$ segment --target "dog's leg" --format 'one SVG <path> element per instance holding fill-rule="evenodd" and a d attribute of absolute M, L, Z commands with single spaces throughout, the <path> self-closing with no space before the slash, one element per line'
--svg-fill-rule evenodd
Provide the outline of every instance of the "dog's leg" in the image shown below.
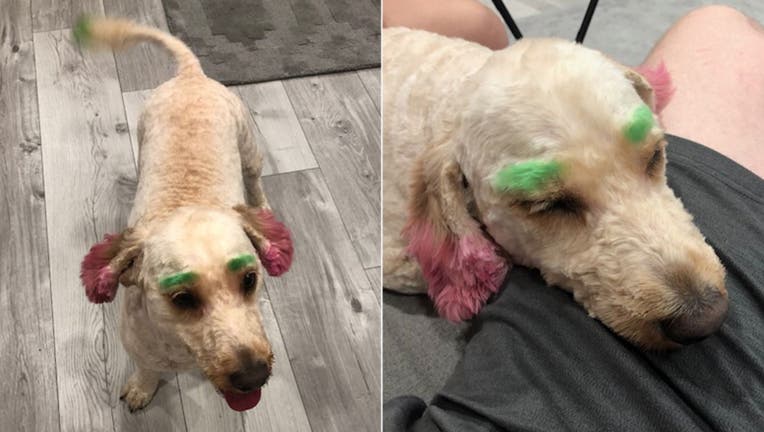
<path fill-rule="evenodd" d="M 144 408 L 152 399 L 158 387 L 160 375 L 158 372 L 139 367 L 128 380 L 123 389 L 120 398 L 126 402 L 131 413 L 132 412 Z"/>
<path fill-rule="evenodd" d="M 258 209 L 271 209 L 268 203 L 262 187 L 260 176 L 248 175 L 245 171 L 244 177 L 245 185 L 247 192 L 247 200 L 249 205 Z"/>
<path fill-rule="evenodd" d="M 241 130 L 238 145 L 240 154 L 243 179 L 247 194 L 247 203 L 254 208 L 263 209 L 270 209 L 261 184 L 262 162 L 262 156 L 259 151 L 256 144 L 253 133 L 255 126 L 253 121 L 246 108 L 242 107 L 243 115 Z"/>
<path fill-rule="evenodd" d="M 261 179 L 262 163 L 258 152 L 255 146 L 254 140 L 250 139 L 242 142 L 239 147 L 241 156 L 243 180 L 247 194 L 247 203 L 254 208 L 270 209 L 264 192 L 262 186 Z"/>

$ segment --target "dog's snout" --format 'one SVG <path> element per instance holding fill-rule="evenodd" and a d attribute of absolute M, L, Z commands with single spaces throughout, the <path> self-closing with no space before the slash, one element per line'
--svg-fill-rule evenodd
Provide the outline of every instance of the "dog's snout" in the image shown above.
<path fill-rule="evenodd" d="M 232 387 L 238 390 L 246 393 L 262 387 L 266 382 L 270 375 L 270 367 L 268 363 L 262 359 L 256 358 L 248 351 L 241 351 L 238 356 L 240 360 L 240 368 L 229 375 L 229 380 Z"/>
<path fill-rule="evenodd" d="M 675 316 L 660 322 L 660 326 L 668 339 L 683 345 L 688 345 L 704 339 L 718 330 L 721 326 L 726 317 L 728 309 L 728 301 L 726 296 L 721 294 L 718 290 L 708 288 L 702 297 L 697 298 L 690 307 Z"/>

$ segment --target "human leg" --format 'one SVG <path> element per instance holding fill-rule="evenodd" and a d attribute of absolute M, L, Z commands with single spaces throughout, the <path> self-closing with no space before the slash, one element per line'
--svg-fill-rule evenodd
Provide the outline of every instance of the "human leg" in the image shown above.
<path fill-rule="evenodd" d="M 383 27 L 391 27 L 400 26 L 430 31 L 448 36 L 457 37 L 479 43 L 493 49 L 500 49 L 509 45 L 504 25 L 498 16 L 485 6 L 474 0 L 385 0 L 383 12 Z"/>
<path fill-rule="evenodd" d="M 703 144 L 727 156 L 764 178 L 764 154 L 762 143 L 764 139 L 764 105 L 764 30 L 759 23 L 732 8 L 724 6 L 708 6 L 693 11 L 679 20 L 659 41 L 645 60 L 644 65 L 654 66 L 663 60 L 672 76 L 676 91 L 671 101 L 662 113 L 662 120 L 668 132 Z"/>

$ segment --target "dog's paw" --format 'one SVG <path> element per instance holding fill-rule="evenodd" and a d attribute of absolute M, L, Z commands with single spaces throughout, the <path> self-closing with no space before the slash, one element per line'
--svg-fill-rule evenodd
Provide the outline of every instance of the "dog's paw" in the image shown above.
<path fill-rule="evenodd" d="M 126 402 L 131 413 L 143 408 L 149 404 L 153 397 L 158 387 L 158 377 L 146 377 L 137 371 L 129 378 L 123 389 L 120 398 L 120 399 Z"/>

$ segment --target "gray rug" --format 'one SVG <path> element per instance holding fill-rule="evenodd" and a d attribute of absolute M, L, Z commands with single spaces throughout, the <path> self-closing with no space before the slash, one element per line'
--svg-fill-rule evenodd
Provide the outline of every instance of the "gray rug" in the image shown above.
<path fill-rule="evenodd" d="M 163 0 L 169 28 L 172 33 L 187 43 L 199 58 L 207 75 L 226 84 L 239 84 L 358 69 L 378 66 L 380 57 L 380 0 Z"/>

